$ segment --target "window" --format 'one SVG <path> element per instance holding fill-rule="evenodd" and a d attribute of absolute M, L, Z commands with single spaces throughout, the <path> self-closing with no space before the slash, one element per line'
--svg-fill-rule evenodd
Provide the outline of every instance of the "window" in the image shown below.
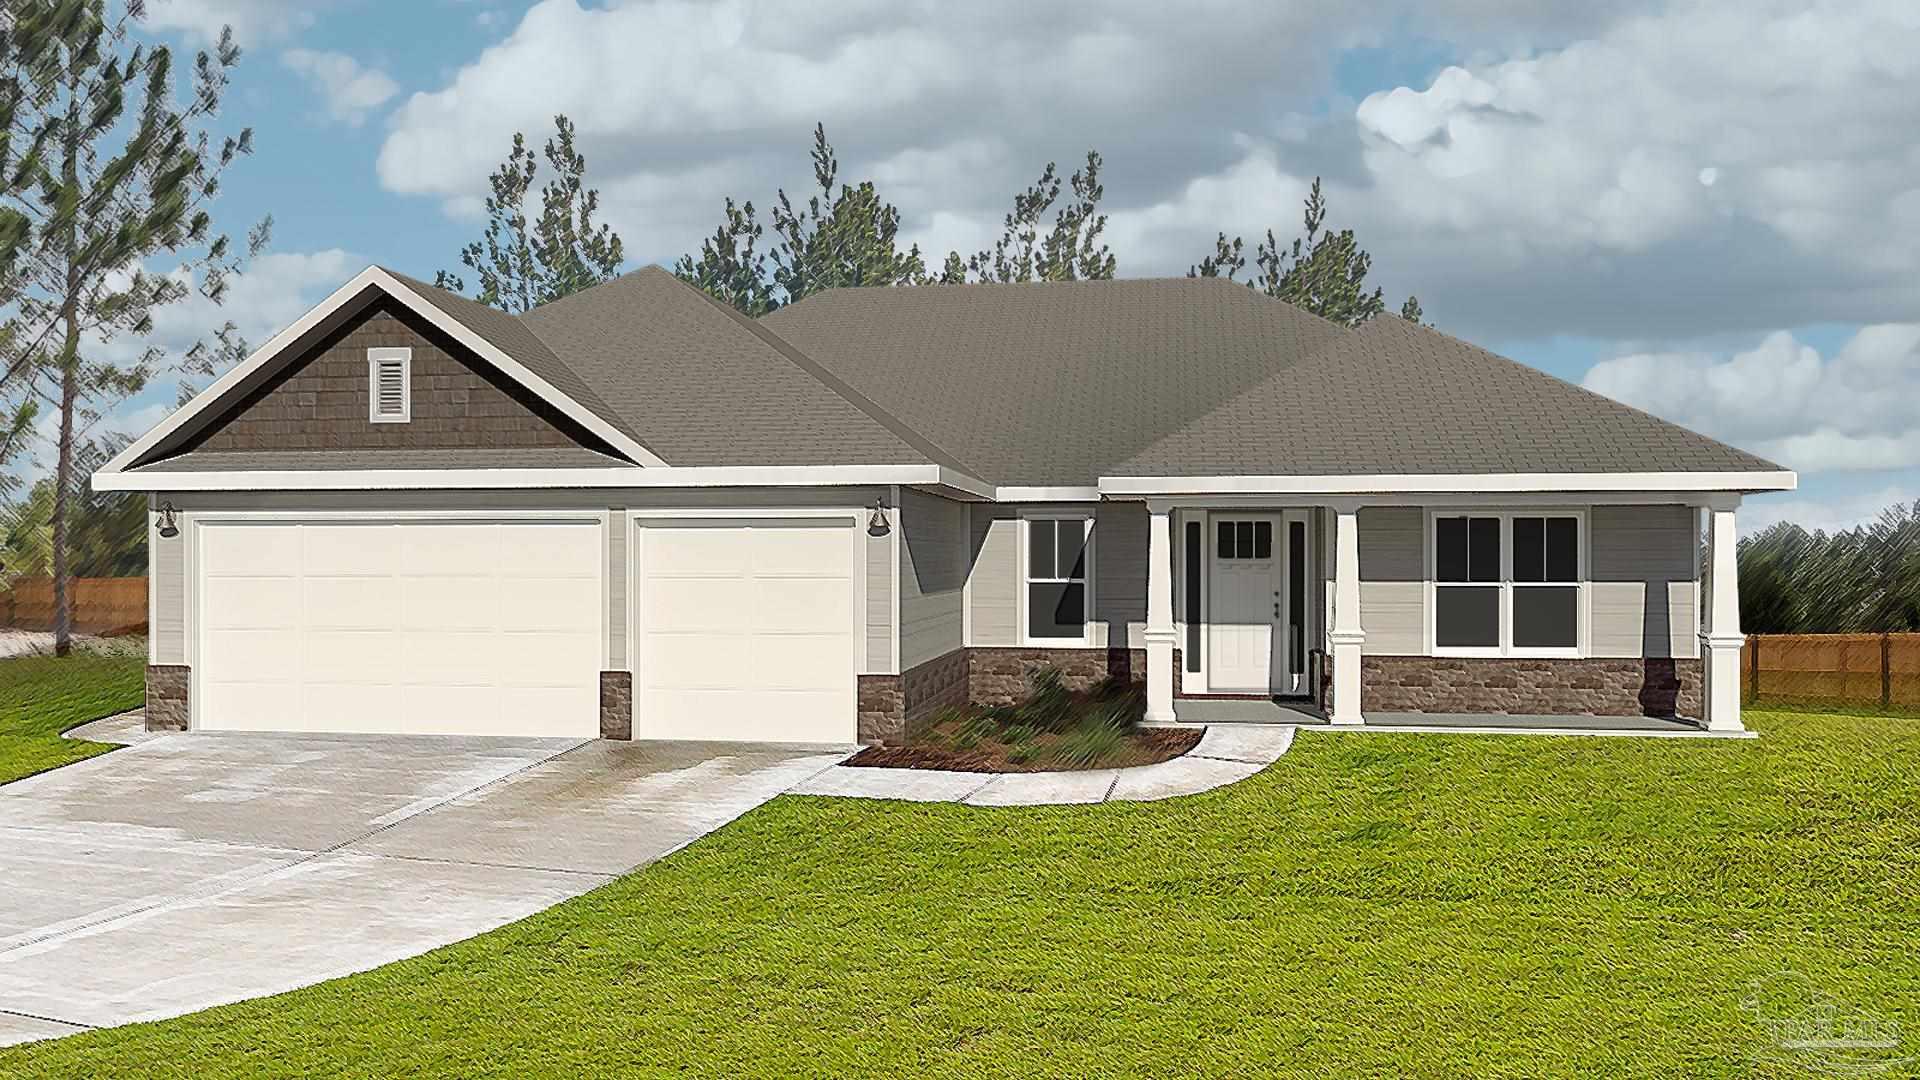
<path fill-rule="evenodd" d="M 405 423 L 410 421 L 410 348 L 373 348 L 368 350 L 369 380 L 369 421 L 375 423 Z"/>
<path fill-rule="evenodd" d="M 1088 553 L 1092 522 L 1089 517 L 1066 518 L 1033 518 L 1026 520 L 1026 635 L 1029 641 L 1085 643 L 1089 616 Z"/>
<path fill-rule="evenodd" d="M 1543 655 L 1576 654 L 1580 646 L 1581 524 L 1578 515 L 1489 515 L 1435 516 L 1433 532 L 1434 588 L 1433 639 L 1435 651 L 1472 655 Z"/>
<path fill-rule="evenodd" d="M 1272 558 L 1272 523 L 1267 521 L 1222 521 L 1217 524 L 1217 557 L 1223 560 L 1263 560 Z"/>

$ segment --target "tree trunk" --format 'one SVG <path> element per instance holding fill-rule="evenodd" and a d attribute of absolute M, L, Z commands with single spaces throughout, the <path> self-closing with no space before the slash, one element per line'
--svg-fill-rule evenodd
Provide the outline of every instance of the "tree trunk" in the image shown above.
<path fill-rule="evenodd" d="M 71 653 L 72 591 L 67 540 L 74 436 L 74 416 L 78 393 L 77 364 L 78 334 L 77 317 L 72 312 L 73 304 L 69 301 L 68 330 L 61 375 L 60 418 L 52 514 L 54 621 L 54 647 L 56 656 L 67 656 Z"/>

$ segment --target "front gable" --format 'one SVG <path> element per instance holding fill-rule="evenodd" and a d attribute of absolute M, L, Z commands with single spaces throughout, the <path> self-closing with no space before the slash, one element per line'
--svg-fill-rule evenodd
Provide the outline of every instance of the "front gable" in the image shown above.
<path fill-rule="evenodd" d="M 229 452 L 441 450 L 553 448 L 583 448 L 615 456 L 619 452 L 403 305 L 383 294 L 317 341 L 303 347 L 258 386 L 216 413 L 190 437 L 170 446 L 168 454 L 190 451 Z M 370 350 L 406 349 L 409 408 L 405 422 L 377 422 L 371 418 Z"/>

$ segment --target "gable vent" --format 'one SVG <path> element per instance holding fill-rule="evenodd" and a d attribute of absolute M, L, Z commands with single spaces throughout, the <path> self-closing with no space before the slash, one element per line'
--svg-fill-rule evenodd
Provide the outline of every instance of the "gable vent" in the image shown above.
<path fill-rule="evenodd" d="M 410 420 L 410 349 L 398 348 L 377 348 L 368 350 L 369 374 L 369 421 L 376 423 L 404 423 Z"/>

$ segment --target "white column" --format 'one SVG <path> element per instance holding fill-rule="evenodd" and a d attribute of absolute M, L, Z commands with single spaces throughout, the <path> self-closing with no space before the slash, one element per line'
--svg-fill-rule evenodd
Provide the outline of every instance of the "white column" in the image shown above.
<path fill-rule="evenodd" d="M 1736 514 L 1739 496 L 1709 505 L 1708 574 L 1707 605 L 1701 638 L 1704 674 L 1705 720 L 1708 730 L 1735 732 L 1744 731 L 1741 716 L 1740 654 L 1744 638 L 1740 630 Z"/>
<path fill-rule="evenodd" d="M 1333 626 L 1328 635 L 1332 655 L 1333 671 L 1332 698 L 1329 709 L 1329 721 L 1335 724 L 1359 724 L 1363 722 L 1361 711 L 1361 657 L 1364 634 L 1361 624 L 1357 518 L 1358 507 L 1355 503 L 1331 506 L 1335 516 L 1335 567 Z"/>
<path fill-rule="evenodd" d="M 1145 719 L 1149 722 L 1171 722 L 1175 719 L 1173 707 L 1173 651 L 1177 638 L 1173 617 L 1171 504 L 1160 500 L 1148 500 L 1149 516 L 1147 618 L 1144 634 L 1147 657 L 1147 708 Z"/>

